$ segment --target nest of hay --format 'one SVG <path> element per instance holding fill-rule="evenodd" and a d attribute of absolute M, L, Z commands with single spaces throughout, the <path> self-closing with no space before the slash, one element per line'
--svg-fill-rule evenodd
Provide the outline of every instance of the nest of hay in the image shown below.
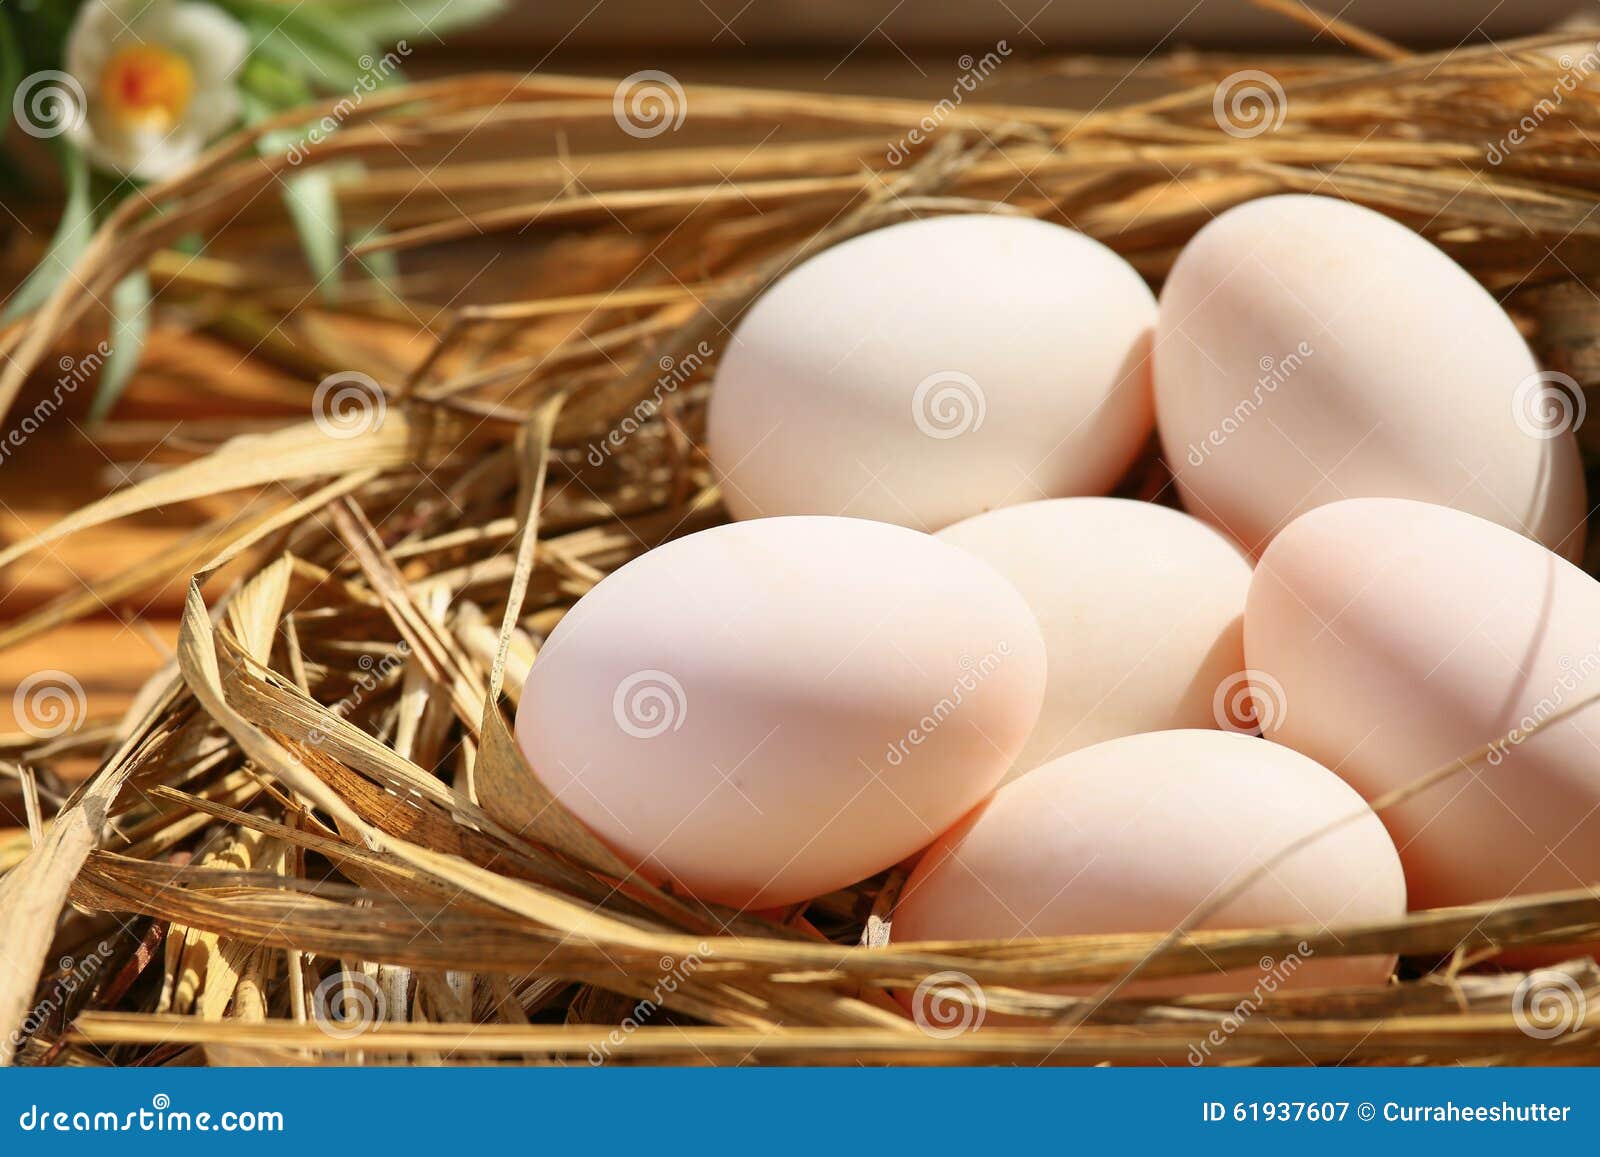
<path fill-rule="evenodd" d="M 374 94 L 298 157 L 258 154 L 259 138 L 336 111 L 298 112 L 221 143 L 195 167 L 117 209 L 48 303 L 1 337 L 0 406 L 11 408 L 32 369 L 94 327 L 96 302 L 131 271 L 148 269 L 166 308 L 180 308 L 286 370 L 283 400 L 303 416 L 326 375 L 360 371 L 382 392 L 350 395 L 310 421 L 197 424 L 154 471 L 0 555 L 1 566 L 118 519 L 204 496 L 236 496 L 178 549 L 128 563 L 99 590 L 66 594 L 0 629 L 9 646 L 92 612 L 105 599 L 191 576 L 177 657 L 125 715 L 46 740 L 4 737 L 4 755 L 29 803 L 30 839 L 0 848 L 2 1055 L 23 1063 L 1102 1063 L 1596 1063 L 1594 1016 L 1530 1033 L 1526 978 L 1491 966 L 1502 948 L 1600 941 L 1600 892 L 1590 889 L 1412 915 L 1393 924 L 905 945 L 886 943 L 900 869 L 782 913 L 738 914 L 663 893 L 636 879 L 540 788 L 507 731 L 522 677 L 549 628 L 601 576 L 658 543 L 725 519 L 699 440 L 715 351 L 747 302 L 800 258 L 850 235 L 913 215 L 988 209 L 1057 219 L 1108 243 L 1157 283 L 1184 240 L 1224 207 L 1276 191 L 1320 191 L 1375 206 L 1432 239 L 1505 301 L 1550 367 L 1596 379 L 1600 98 L 1580 87 L 1540 120 L 1535 139 L 1494 159 L 1493 151 L 1592 45 L 1550 37 L 1417 58 L 1368 41 L 1379 61 L 1258 61 L 1283 87 L 1282 120 L 1263 133 L 1222 132 L 1213 104 L 1237 62 L 1187 58 L 1161 66 L 1182 90 L 1147 103 L 1088 111 L 964 101 L 925 140 L 891 160 L 891 147 L 930 114 L 923 102 L 687 87 L 685 129 L 634 141 L 617 131 L 614 82 L 478 74 Z M 259 258 L 286 244 L 278 183 L 314 170 L 333 172 L 363 259 L 459 252 L 482 274 L 441 288 L 410 274 L 331 306 Z M 1380 988 L 1165 999 L 1128 995 L 1126 981 L 1265 964 L 1304 952 L 1401 955 L 1400 978 Z M 1600 970 L 1574 946 L 1573 961 L 1543 977 L 1576 1004 L 1600 1005 Z M 1166 476 L 1152 456 L 1125 491 L 1161 498 Z M 99 770 L 72 791 L 51 771 L 88 752 Z M 891 998 L 921 985 L 933 1011 L 914 1023 Z M 507 294 L 495 257 L 518 252 L 519 288 Z M 199 262 L 171 249 L 193 232 L 211 239 Z M 1470 773 L 1474 752 L 1448 769 L 1417 768 L 1418 780 Z M 662 397 L 659 378 L 693 357 L 693 370 Z M 724 144 L 697 143 L 693 127 L 711 123 Z M 961 1033 L 983 1003 L 996 1023 Z"/>

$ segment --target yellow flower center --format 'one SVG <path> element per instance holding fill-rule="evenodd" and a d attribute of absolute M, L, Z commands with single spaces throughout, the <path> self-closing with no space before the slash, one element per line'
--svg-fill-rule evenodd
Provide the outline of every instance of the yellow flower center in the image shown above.
<path fill-rule="evenodd" d="M 134 44 L 116 51 L 107 62 L 100 77 L 100 88 L 109 109 L 122 124 L 163 130 L 177 121 L 187 108 L 193 88 L 193 72 L 187 60 L 171 50 L 153 44 Z"/>

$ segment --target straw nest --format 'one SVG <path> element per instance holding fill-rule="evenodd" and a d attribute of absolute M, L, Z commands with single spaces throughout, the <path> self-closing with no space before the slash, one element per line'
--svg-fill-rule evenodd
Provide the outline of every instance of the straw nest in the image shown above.
<path fill-rule="evenodd" d="M 3 758 L 34 807 L 33 831 L 0 848 L 0 1051 L 21 1063 L 724 1063 L 1187 1063 L 1199 1056 L 1210 1063 L 1597 1063 L 1600 970 L 1577 949 L 1539 993 L 1492 961 L 1503 946 L 1600 941 L 1600 892 L 1590 889 L 1417 914 L 1392 924 L 890 946 L 886 931 L 902 869 L 770 918 L 707 908 L 640 883 L 540 788 L 506 728 L 524 672 L 552 624 L 603 575 L 661 541 L 725 519 L 700 444 L 711 357 L 663 398 L 657 379 L 705 343 L 714 350 L 750 299 L 806 253 L 906 216 L 987 209 L 1055 218 L 1105 241 L 1157 282 L 1183 241 L 1223 207 L 1278 190 L 1315 190 L 1376 206 L 1434 240 L 1507 302 L 1549 366 L 1595 379 L 1593 278 L 1600 275 L 1600 100 L 1581 88 L 1540 116 L 1533 139 L 1494 163 L 1490 148 L 1547 100 L 1594 43 L 1552 38 L 1415 57 L 1349 33 L 1375 60 L 1283 60 L 1266 65 L 1286 93 L 1281 124 L 1256 136 L 1221 132 L 1212 106 L 1219 82 L 1242 62 L 1184 58 L 1160 66 L 1182 90 L 1146 104 L 1086 111 L 963 102 L 898 166 L 886 152 L 931 111 L 926 103 L 689 86 L 685 129 L 640 142 L 617 134 L 611 81 L 478 74 L 372 94 L 295 164 L 255 143 L 335 109 L 290 115 L 223 142 L 190 171 L 132 198 L 103 226 L 55 296 L 4 336 L 0 404 L 10 409 L 31 370 L 93 328 L 95 303 L 132 270 L 148 269 L 162 297 L 298 375 L 288 399 L 303 414 L 324 375 L 359 369 L 383 387 L 335 438 L 318 422 L 197 426 L 167 465 L 0 555 L 7 566 L 67 535 L 201 496 L 238 494 L 237 505 L 160 558 L 135 560 L 97 591 L 68 594 L 0 629 L 5 646 L 36 636 L 114 597 L 192 574 L 176 663 L 149 682 L 128 714 L 46 741 L 0 736 Z M 320 168 L 337 174 L 341 206 L 367 260 L 402 251 L 465 252 L 470 269 L 521 245 L 538 291 L 466 306 L 412 273 L 329 306 L 252 259 L 284 238 L 278 182 Z M 1126 993 L 1126 980 L 1271 964 L 1303 953 L 1400 953 L 1400 980 L 1377 988 L 1159 1000 Z M 91 751 L 100 769 L 70 795 L 52 780 L 52 767 Z M 935 976 L 920 1026 L 891 1000 Z M 1152 457 L 1127 492 L 1161 496 L 1165 479 Z M 200 262 L 171 248 L 193 232 L 215 239 Z M 1470 775 L 1477 752 L 1418 778 Z M 990 1024 L 959 1032 L 983 1002 Z"/>

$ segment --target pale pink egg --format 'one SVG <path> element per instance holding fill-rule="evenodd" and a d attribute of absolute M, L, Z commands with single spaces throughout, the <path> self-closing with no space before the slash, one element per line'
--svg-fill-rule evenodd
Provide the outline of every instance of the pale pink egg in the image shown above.
<path fill-rule="evenodd" d="M 1302 516 L 1278 535 L 1257 566 L 1246 609 L 1245 652 L 1268 705 L 1266 735 L 1332 767 L 1369 800 L 1400 789 L 1490 743 L 1488 756 L 1381 813 L 1403 855 L 1412 906 L 1420 908 L 1463 904 L 1511 895 L 1583 887 L 1600 882 L 1600 708 L 1581 705 L 1600 693 L 1600 583 L 1543 547 L 1491 522 L 1441 506 L 1395 499 L 1361 499 L 1330 504 Z M 1534 731 L 1538 723 L 1576 708 L 1575 712 Z"/>
<path fill-rule="evenodd" d="M 939 538 L 976 553 L 1016 585 L 1040 621 L 1047 649 L 1049 676 L 1040 721 L 1007 778 L 1012 779 L 1061 755 L 1121 735 L 1180 728 L 1231 726 L 1237 723 L 1219 704 L 1243 668 L 1243 612 L 1252 567 L 1234 544 L 1207 524 L 1168 507 L 1126 499 L 1081 497 L 1027 503 L 978 515 L 940 531 Z"/>
<path fill-rule="evenodd" d="M 708 418 L 708 447 L 730 511 L 738 518 L 794 514 L 852 515 L 932 531 L 984 510 L 1045 497 L 1109 492 L 1147 441 L 1153 425 L 1148 356 L 1156 300 L 1138 273 L 1109 247 L 1070 229 L 1033 219 L 984 214 L 939 217 L 898 224 L 848 240 L 800 263 L 763 294 L 734 329 L 717 369 Z"/>
<path fill-rule="evenodd" d="M 573 813 L 631 864 L 702 899 L 755 909 L 787 904 L 844 886 L 903 860 L 955 822 L 997 784 L 1036 723 L 1045 677 L 1044 648 L 1035 619 L 1018 593 L 994 569 L 963 550 L 906 528 L 851 518 L 789 517 L 730 524 L 678 539 L 645 554 L 598 583 L 556 627 L 532 666 L 517 714 L 517 736 L 537 775 Z"/>
<path fill-rule="evenodd" d="M 1411 229 L 1372 210 L 1330 197 L 1283 195 L 1250 201 L 1221 214 L 1188 242 L 1163 287 L 1153 361 L 1158 428 L 1186 510 L 1223 527 L 1255 555 L 1295 516 L 1327 502 L 1356 497 L 1403 497 L 1441 503 L 1502 523 L 1573 558 L 1582 557 L 1586 488 L 1573 431 L 1578 402 L 1540 368 L 1505 310 L 1466 271 Z"/>
<path fill-rule="evenodd" d="M 924 853 L 892 915 L 893 942 L 979 938 L 1004 940 L 1090 933 L 1165 932 L 1199 917 L 1206 906 L 1248 878 L 1248 884 L 1192 926 L 1210 929 L 1304 925 L 1329 929 L 1397 918 L 1405 912 L 1405 888 L 1397 852 L 1379 820 L 1345 782 L 1312 759 L 1261 738 L 1216 730 L 1175 730 L 1122 737 L 1074 752 L 1007 784 Z M 1382 983 L 1393 967 L 1393 957 L 1337 957 L 1308 953 L 1226 973 L 1138 982 L 1131 992 L 1241 991 L 1269 981 L 1267 988 Z M 1263 873 L 1257 869 L 1304 838 L 1349 817 L 1354 818 L 1294 851 Z"/>

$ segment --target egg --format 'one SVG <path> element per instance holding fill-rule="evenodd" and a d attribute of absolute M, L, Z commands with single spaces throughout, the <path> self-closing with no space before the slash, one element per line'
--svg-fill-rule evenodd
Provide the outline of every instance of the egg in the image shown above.
<path fill-rule="evenodd" d="M 1237 547 L 1209 526 L 1181 512 L 1150 503 L 1122 499 L 1081 497 L 1027 503 L 981 514 L 948 527 L 937 536 L 985 559 L 1016 586 L 1037 616 L 1045 641 L 1049 673 L 1039 722 L 1009 774 L 1008 780 L 1071 751 L 1126 734 L 1183 728 L 1254 726 L 1233 710 L 1244 666 L 1243 613 L 1252 568 Z"/>
<path fill-rule="evenodd" d="M 1443 253 L 1406 227 L 1372 210 L 1325 196 L 1284 195 L 1251 201 L 1220 214 L 1185 246 L 1163 288 L 1153 361 L 1159 433 L 1186 509 L 1224 528 L 1255 555 L 1296 515 L 1343 497 L 1400 497 L 1446 504 L 1501 523 L 1574 558 L 1581 556 L 1587 499 L 1575 438 L 1576 405 L 1551 375 L 1543 375 L 1515 326 L 1491 295 Z"/>
<path fill-rule="evenodd" d="M 932 531 L 987 509 L 1044 497 L 1107 493 L 1125 472 L 1154 428 L 1147 355 L 1155 317 L 1155 297 L 1132 267 L 1100 243 L 1056 224 L 1003 215 L 963 215 L 895 224 L 827 249 L 786 274 L 757 301 L 737 326 L 716 371 L 708 418 L 709 455 L 735 518 L 795 514 L 853 515 Z"/>
<path fill-rule="evenodd" d="M 994 569 L 963 550 L 907 528 L 857 519 L 797 515 L 720 526 L 661 545 L 603 579 L 557 624 L 532 665 L 517 712 L 516 733 L 536 775 L 579 820 L 645 875 L 707 901 L 757 909 L 786 904 L 842 887 L 894 864 L 926 845 L 989 792 L 1011 764 L 1036 722 L 1045 682 L 1044 643 L 1024 599 Z"/>
<path fill-rule="evenodd" d="M 896 942 L 1170 931 L 1195 919 L 1202 909 L 1291 845 L 1342 820 L 1355 817 L 1284 857 L 1190 927 L 1220 929 L 1308 924 L 1334 928 L 1399 918 L 1406 909 L 1405 889 L 1398 855 L 1383 826 L 1346 782 L 1306 756 L 1256 737 L 1218 730 L 1175 730 L 1120 737 L 1061 757 L 1005 786 L 926 851 L 909 879 L 892 916 L 891 939 Z M 1262 966 L 1281 987 L 1383 983 L 1393 968 L 1393 958 L 1298 955 Z M 1263 977 L 1251 968 L 1135 983 L 1130 992 L 1248 991 Z"/>
<path fill-rule="evenodd" d="M 1257 693 L 1274 702 L 1266 735 L 1333 768 L 1368 800 L 1396 791 L 1491 743 L 1489 754 L 1381 813 L 1403 856 L 1412 904 L 1422 909 L 1600 883 L 1600 708 L 1580 705 L 1600 693 L 1600 584 L 1552 552 L 1494 523 L 1449 508 L 1395 498 L 1336 502 L 1303 515 L 1281 532 L 1259 561 L 1247 600 L 1245 655 L 1267 687 Z M 1574 708 L 1575 712 L 1535 731 L 1537 723 Z"/>

